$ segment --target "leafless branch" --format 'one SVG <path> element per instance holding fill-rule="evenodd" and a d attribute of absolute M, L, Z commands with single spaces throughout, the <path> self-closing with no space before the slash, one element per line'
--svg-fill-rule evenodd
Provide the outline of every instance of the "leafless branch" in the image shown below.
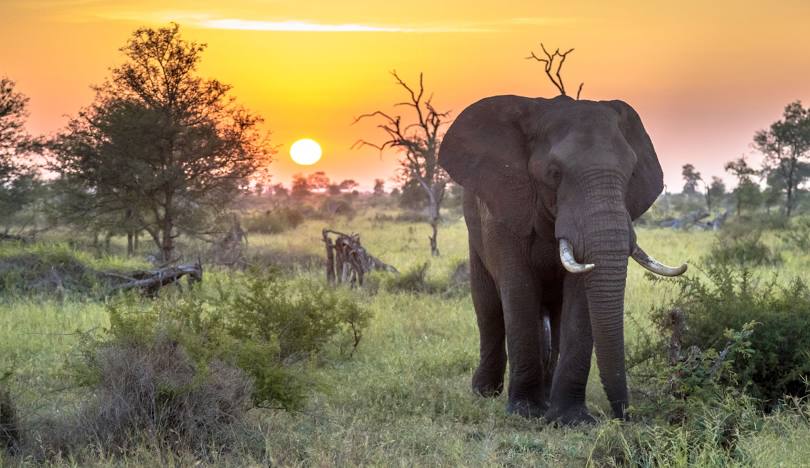
<path fill-rule="evenodd" d="M 530 56 L 525 59 L 533 59 L 544 64 L 544 70 L 547 76 L 559 91 L 562 96 L 567 96 L 566 91 L 560 72 L 568 54 L 574 51 L 573 48 L 561 53 L 558 47 L 553 53 L 549 53 L 542 42 L 541 44 L 541 48 L 546 58 L 539 57 L 533 50 Z M 581 91 L 582 85 L 580 85 L 579 91 Z M 577 99 L 579 98 L 579 93 Z"/>
<path fill-rule="evenodd" d="M 430 201 L 431 223 L 434 233 L 431 239 L 431 249 L 435 256 L 439 252 L 435 245 L 435 234 L 439 216 L 439 206 L 448 177 L 438 164 L 438 151 L 442 136 L 441 131 L 448 122 L 450 113 L 437 111 L 432 102 L 433 94 L 426 96 L 424 84 L 424 75 L 420 72 L 418 87 L 412 87 L 399 76 L 396 71 L 390 72 L 398 85 L 406 91 L 409 99 L 405 101 L 396 103 L 393 107 L 405 107 L 413 109 L 416 117 L 412 123 L 404 124 L 401 115 L 394 116 L 380 110 L 358 116 L 353 122 L 376 116 L 381 122 L 376 126 L 386 134 L 387 139 L 379 144 L 362 139 L 355 142 L 351 148 L 367 146 L 377 149 L 381 153 L 388 149 L 400 150 L 402 157 L 400 162 L 405 176 L 416 180 L 426 193 Z"/>

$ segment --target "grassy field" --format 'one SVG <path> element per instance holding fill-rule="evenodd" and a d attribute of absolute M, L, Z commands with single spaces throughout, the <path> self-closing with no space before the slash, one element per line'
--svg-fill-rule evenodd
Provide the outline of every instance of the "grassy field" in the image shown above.
<path fill-rule="evenodd" d="M 263 441 L 245 441 L 264 448 L 263 456 L 245 447 L 207 460 L 145 448 L 121 458 L 100 449 L 84 460 L 54 459 L 49 464 L 85 466 L 93 459 L 98 466 L 189 466 L 197 462 L 231 466 L 434 466 L 570 466 L 644 463 L 643 453 L 636 455 L 637 446 L 628 442 L 636 433 L 652 434 L 651 450 L 669 451 L 664 456 L 675 466 L 691 463 L 709 466 L 810 466 L 810 413 L 775 414 L 762 418 L 756 429 L 742 434 L 733 452 L 709 443 L 696 448 L 690 434 L 676 427 L 650 427 L 642 422 L 620 424 L 602 417 L 597 425 L 574 428 L 556 428 L 505 414 L 505 396 L 488 400 L 475 397 L 469 389 L 470 377 L 477 363 L 477 333 L 470 295 L 393 293 L 379 286 L 381 274 L 371 276 L 369 290 L 353 293 L 375 313 L 353 358 L 320 364 L 311 369 L 318 383 L 304 409 L 294 411 L 258 409 L 251 412 L 250 420 L 261 428 Z M 64 387 L 64 357 L 75 351 L 80 332 L 108 326 L 104 303 L 68 293 L 58 299 L 9 295 L 0 299 L 0 369 L 14 368 L 6 384 L 25 422 L 39 414 L 66 411 L 83 395 Z M 331 221 L 330 228 L 361 233 L 364 245 L 375 255 L 405 272 L 429 261 L 428 277 L 444 282 L 467 254 L 466 229 L 462 220 L 448 221 L 439 233 L 440 258 L 429 257 L 427 225 L 373 220 L 369 214 L 350 220 Z M 664 262 L 698 264 L 716 238 L 713 233 L 638 229 L 639 243 Z M 281 252 L 288 258 L 322 256 L 320 233 L 324 222 L 309 221 L 281 235 L 250 235 L 249 256 Z M 631 263 L 626 294 L 628 336 L 630 340 L 647 321 L 651 308 L 674 293 L 672 286 L 650 283 L 639 266 Z M 789 251 L 778 269 L 780 281 L 803 274 L 810 255 Z M 593 413 L 604 415 L 609 409 L 594 366 L 588 389 L 588 403 Z M 127 268 L 140 264 L 117 257 L 93 258 L 87 254 L 87 262 L 99 268 Z M 206 285 L 231 274 L 214 268 L 207 270 Z M 294 273 L 321 278 L 321 270 L 301 266 Z M 33 464 L 34 460 L 0 459 L 0 463 Z M 769 276 L 777 267 L 757 268 L 756 274 Z M 0 256 L 12 255 L 11 247 L 1 247 Z M 776 237 L 766 237 L 768 244 L 779 246 Z"/>

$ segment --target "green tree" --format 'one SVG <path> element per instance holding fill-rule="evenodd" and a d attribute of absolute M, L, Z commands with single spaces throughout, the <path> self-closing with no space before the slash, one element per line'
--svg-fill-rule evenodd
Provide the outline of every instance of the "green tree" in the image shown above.
<path fill-rule="evenodd" d="M 35 192 L 39 185 L 34 171 L 23 163 L 25 156 L 32 151 L 36 143 L 25 129 L 25 123 L 28 116 L 27 106 L 29 98 L 15 90 L 15 82 L 7 78 L 0 78 L 0 216 L 5 223 L 24 207 L 33 201 Z"/>
<path fill-rule="evenodd" d="M 247 184 L 247 178 L 269 162 L 272 152 L 259 128 L 262 120 L 235 103 L 229 92 L 230 86 L 213 79 L 203 79 L 196 74 L 206 44 L 182 40 L 177 23 L 168 27 L 156 29 L 142 28 L 136 30 L 121 50 L 126 58 L 125 62 L 112 70 L 112 77 L 103 85 L 95 88 L 96 96 L 94 102 L 69 121 L 67 128 L 55 138 L 51 145 L 55 158 L 54 169 L 90 202 L 85 209 L 90 216 L 109 216 L 116 212 L 128 230 L 143 229 L 149 234 L 165 260 L 172 259 L 176 238 L 182 233 L 195 234 L 211 225 L 217 211 L 222 210 Z"/>
<path fill-rule="evenodd" d="M 797 197 L 799 186 L 810 177 L 810 165 L 807 161 L 810 157 L 810 108 L 803 108 L 800 101 L 795 101 L 787 105 L 784 110 L 782 119 L 775 122 L 766 130 L 759 130 L 754 137 L 754 146 L 765 156 L 763 170 L 774 183 L 769 185 L 780 188 L 785 197 L 783 211 L 786 217 L 790 218 L 796 207 Z"/>
<path fill-rule="evenodd" d="M 757 171 L 748 165 L 744 157 L 740 157 L 739 159 L 728 162 L 725 166 L 725 170 L 734 175 L 737 179 L 738 185 L 732 192 L 736 201 L 736 208 L 737 216 L 741 216 L 744 206 L 752 209 L 756 208 L 761 202 L 761 194 L 759 186 L 752 180 L 751 176 L 756 175 Z"/>
<path fill-rule="evenodd" d="M 708 209 L 711 211 L 712 207 L 715 203 L 720 202 L 723 198 L 726 192 L 726 187 L 722 179 L 713 175 L 711 184 L 708 186 L 706 196 Z"/>
<path fill-rule="evenodd" d="M 698 183 L 703 181 L 700 172 L 696 171 L 694 165 L 690 164 L 686 164 L 682 166 L 682 175 L 685 182 L 683 189 L 683 193 L 686 195 L 693 195 L 697 194 Z"/>

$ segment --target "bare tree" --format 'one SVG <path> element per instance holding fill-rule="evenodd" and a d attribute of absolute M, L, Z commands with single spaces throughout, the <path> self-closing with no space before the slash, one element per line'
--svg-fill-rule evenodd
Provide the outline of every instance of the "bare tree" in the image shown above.
<path fill-rule="evenodd" d="M 544 64 L 544 69 L 547 76 L 559 91 L 562 96 L 567 96 L 564 84 L 560 72 L 563 65 L 569 53 L 574 52 L 573 48 L 561 53 L 559 47 L 555 52 L 550 54 L 546 49 L 542 42 L 540 45 L 545 57 L 540 57 L 532 51 L 530 56 L 525 59 L 535 60 Z M 579 101 L 584 82 L 581 82 L 578 88 L 576 99 Z"/>
<path fill-rule="evenodd" d="M 399 151 L 403 156 L 399 163 L 407 180 L 415 180 L 424 191 L 428 199 L 429 207 L 429 223 L 433 232 L 429 237 L 431 253 L 434 257 L 439 255 L 437 239 L 441 205 L 444 199 L 446 185 L 449 179 L 447 174 L 438 164 L 438 151 L 441 141 L 441 127 L 447 124 L 449 112 L 438 112 L 432 104 L 432 94 L 426 98 L 422 72 L 420 73 L 418 89 L 411 87 L 393 70 L 392 74 L 398 83 L 408 94 L 408 100 L 394 105 L 411 108 L 415 114 L 416 122 L 404 124 L 400 115 L 394 115 L 378 110 L 368 114 L 361 115 L 355 119 L 355 123 L 365 118 L 378 117 L 382 122 L 376 126 L 386 133 L 388 139 L 379 144 L 360 139 L 352 147 L 368 146 L 378 149 L 381 153 L 390 148 Z"/>

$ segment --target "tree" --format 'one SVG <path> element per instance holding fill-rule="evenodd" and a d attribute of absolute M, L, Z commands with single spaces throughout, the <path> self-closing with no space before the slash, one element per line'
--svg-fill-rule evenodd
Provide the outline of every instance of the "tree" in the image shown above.
<path fill-rule="evenodd" d="M 28 116 L 27 106 L 28 98 L 15 90 L 15 83 L 7 78 L 0 78 L 0 216 L 4 221 L 30 203 L 38 185 L 34 172 L 28 168 L 22 163 L 21 159 L 24 154 L 32 150 L 35 142 L 25 130 L 25 123 Z"/>
<path fill-rule="evenodd" d="M 691 164 L 686 164 L 682 166 L 682 175 L 685 182 L 683 189 L 683 193 L 686 195 L 693 195 L 697 194 L 698 183 L 703 181 L 700 172 L 696 171 L 694 166 Z"/>
<path fill-rule="evenodd" d="M 342 192 L 351 192 L 356 189 L 359 185 L 357 182 L 352 179 L 348 179 L 341 181 L 339 185 L 339 190 Z"/>
<path fill-rule="evenodd" d="M 287 188 L 281 183 L 278 183 L 272 186 L 272 195 L 275 197 L 285 197 L 289 196 L 289 192 Z"/>
<path fill-rule="evenodd" d="M 398 84 L 408 94 L 408 100 L 394 105 L 412 109 L 415 115 L 415 122 L 408 124 L 403 123 L 401 115 L 393 115 L 379 110 L 356 118 L 355 123 L 366 118 L 377 117 L 382 121 L 377 127 L 385 132 L 388 139 L 379 144 L 372 143 L 365 140 L 358 140 L 353 147 L 368 146 L 378 149 L 382 153 L 387 149 L 398 151 L 402 156 L 400 160 L 401 174 L 406 181 L 414 181 L 419 184 L 428 200 L 428 219 L 432 232 L 429 238 L 431 253 L 434 257 L 439 255 L 438 242 L 438 225 L 440 218 L 440 211 L 449 177 L 438 164 L 438 151 L 442 136 L 441 129 L 446 123 L 450 112 L 438 112 L 432 103 L 432 95 L 426 98 L 422 72 L 420 72 L 418 89 L 411 87 L 393 70 L 392 74 Z"/>
<path fill-rule="evenodd" d="M 119 216 L 131 236 L 134 230 L 146 230 L 166 261 L 172 259 L 175 248 L 175 240 L 181 233 L 198 234 L 207 232 L 219 211 L 246 187 L 248 177 L 269 162 L 272 151 L 259 127 L 263 120 L 239 106 L 229 94 L 230 86 L 216 80 L 199 78 L 196 71 L 206 44 L 183 41 L 178 24 L 158 29 L 141 28 L 135 31 L 121 51 L 127 59 L 123 64 L 113 69 L 111 78 L 101 86 L 95 87 L 95 101 L 69 121 L 67 128 L 50 144 L 55 158 L 53 168 L 68 182 L 82 192 L 90 203 L 82 208 L 90 216 Z"/>
<path fill-rule="evenodd" d="M 785 199 L 783 211 L 786 217 L 791 217 L 796 206 L 797 194 L 800 185 L 810 177 L 810 164 L 804 161 L 810 158 L 810 108 L 803 108 L 800 101 L 795 101 L 786 106 L 783 113 L 783 119 L 773 123 L 768 130 L 759 130 L 754 137 L 754 145 L 765 157 L 763 168 L 768 177 L 774 177 L 773 187 L 781 186 Z"/>
<path fill-rule="evenodd" d="M 373 194 L 376 196 L 380 196 L 385 195 L 385 183 L 383 179 L 375 179 L 374 181 Z"/>
<path fill-rule="evenodd" d="M 307 176 L 307 182 L 311 190 L 328 190 L 331 183 L 329 177 L 322 171 L 317 171 Z"/>
<path fill-rule="evenodd" d="M 308 181 L 308 178 L 300 174 L 295 174 L 292 180 L 291 191 L 291 195 L 295 198 L 303 198 L 307 196 L 311 193 L 311 187 Z"/>
<path fill-rule="evenodd" d="M 736 208 L 737 216 L 741 215 L 743 206 L 747 206 L 754 208 L 759 205 L 761 195 L 759 187 L 751 178 L 752 175 L 756 175 L 757 171 L 749 166 L 744 157 L 740 157 L 739 159 L 726 163 L 725 170 L 733 174 L 737 179 L 738 185 L 732 192 L 736 200 Z"/>
<path fill-rule="evenodd" d="M 707 203 L 708 210 L 711 211 L 714 202 L 722 200 L 726 192 L 726 187 L 722 179 L 713 175 L 711 184 L 707 187 L 707 191 L 706 195 Z"/>

